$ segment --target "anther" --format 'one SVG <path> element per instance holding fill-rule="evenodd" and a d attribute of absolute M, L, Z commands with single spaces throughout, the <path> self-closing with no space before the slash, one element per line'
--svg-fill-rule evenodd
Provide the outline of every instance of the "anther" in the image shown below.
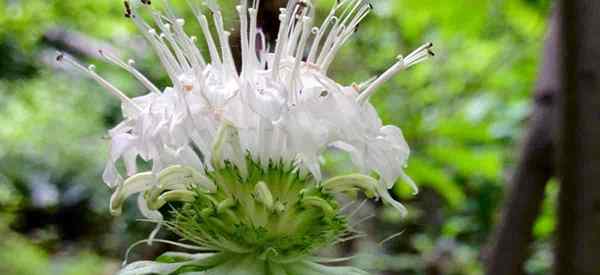
<path fill-rule="evenodd" d="M 435 53 L 430 49 L 433 47 L 433 43 L 431 42 L 429 42 L 426 46 L 427 51 L 430 56 L 435 56 Z"/>
<path fill-rule="evenodd" d="M 58 62 L 62 62 L 64 58 L 64 53 L 62 52 L 58 52 L 58 53 L 56 57 L 56 61 Z"/>
<path fill-rule="evenodd" d="M 126 1 L 128 0 L 124 1 L 125 12 L 124 15 L 125 17 L 130 18 L 133 16 L 132 10 L 130 5 L 128 1 Z"/>

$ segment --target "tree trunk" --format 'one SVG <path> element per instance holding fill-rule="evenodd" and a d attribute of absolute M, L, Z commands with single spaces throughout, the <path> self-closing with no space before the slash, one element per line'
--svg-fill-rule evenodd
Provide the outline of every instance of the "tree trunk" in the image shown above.
<path fill-rule="evenodd" d="M 529 254 L 529 248 L 532 238 L 532 231 L 533 225 L 538 215 L 543 198 L 546 184 L 553 175 L 553 161 L 554 141 L 552 137 L 553 117 L 555 96 L 560 88 L 560 77 L 561 70 L 560 59 L 561 49 L 558 24 L 559 14 L 555 13 L 551 20 L 549 31 L 545 46 L 543 61 L 535 90 L 533 112 L 530 119 L 528 132 L 523 143 L 518 164 L 511 180 L 511 184 L 502 215 L 501 220 L 486 257 L 487 258 L 486 275 L 513 275 L 524 274 L 523 265 Z"/>
<path fill-rule="evenodd" d="M 556 265 L 555 274 L 560 275 L 574 274 L 581 275 L 600 274 L 600 211 L 600 0 L 566 0 L 561 3 L 563 14 L 561 24 L 565 51 L 563 57 L 563 86 L 561 90 L 557 116 L 558 128 L 557 166 L 560 179 L 559 210 L 559 219 L 555 260 Z"/>

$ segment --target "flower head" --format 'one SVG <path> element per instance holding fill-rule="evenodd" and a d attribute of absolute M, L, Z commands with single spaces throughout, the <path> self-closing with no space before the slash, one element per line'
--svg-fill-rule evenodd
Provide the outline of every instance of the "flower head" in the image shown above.
<path fill-rule="evenodd" d="M 127 197 L 138 194 L 138 206 L 145 217 L 165 226 L 188 241 L 215 254 L 169 254 L 162 258 L 170 263 L 145 262 L 132 263 L 121 274 L 169 274 L 175 272 L 213 270 L 214 274 L 227 274 L 232 255 L 241 255 L 237 262 L 247 262 L 257 274 L 264 274 L 265 265 L 274 274 L 296 273 L 301 274 L 363 274 L 356 269 L 325 267 L 309 261 L 307 256 L 316 249 L 333 243 L 341 236 L 348 233 L 348 228 L 334 195 L 362 192 L 369 198 L 378 198 L 405 213 L 404 207 L 387 192 L 400 177 L 417 189 L 403 171 L 409 156 L 409 149 L 399 128 L 391 125 L 383 125 L 369 98 L 384 82 L 403 70 L 428 58 L 432 44 L 426 44 L 405 58 L 401 56 L 389 70 L 364 84 L 345 86 L 328 77 L 327 72 L 336 55 L 372 8 L 366 0 L 341 0 L 336 2 L 322 25 L 315 26 L 313 4 L 307 0 L 290 0 L 279 16 L 280 26 L 276 45 L 269 45 L 257 24 L 259 1 L 242 0 L 236 8 L 240 18 L 241 54 L 241 71 L 237 71 L 221 11 L 215 0 L 203 0 L 217 32 L 211 32 L 208 18 L 197 5 L 190 5 L 201 28 L 208 50 L 206 56 L 196 46 L 198 39 L 187 34 L 183 28 L 185 21 L 177 16 L 167 2 L 165 14 L 152 10 L 150 1 L 125 1 L 126 16 L 132 19 L 155 51 L 172 82 L 172 87 L 161 90 L 135 69 L 133 61 L 125 62 L 110 53 L 99 51 L 106 60 L 128 71 L 149 91 L 148 95 L 130 98 L 96 73 L 93 66 L 86 68 L 64 54 L 59 55 L 58 60 L 68 62 L 91 76 L 122 102 L 124 120 L 110 131 L 111 150 L 102 179 L 115 190 L 111 200 L 111 211 L 117 215 Z M 347 152 L 360 173 L 324 179 L 321 170 L 321 156 L 330 147 Z M 152 13 L 155 28 L 146 23 L 140 14 L 144 6 Z M 139 172 L 138 159 L 151 163 L 151 171 Z M 171 212 L 159 211 L 169 202 L 180 202 Z M 124 174 L 116 167 L 120 160 L 125 166 Z M 282 263 L 295 263 L 287 267 Z"/>

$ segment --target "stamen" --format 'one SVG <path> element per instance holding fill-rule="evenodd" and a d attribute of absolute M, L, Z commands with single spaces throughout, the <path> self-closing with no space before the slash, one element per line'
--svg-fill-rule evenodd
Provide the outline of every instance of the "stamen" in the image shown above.
<path fill-rule="evenodd" d="M 335 56 L 341 48 L 347 41 L 356 31 L 360 23 L 369 13 L 371 9 L 367 6 L 364 6 L 364 2 L 358 2 L 357 4 L 350 12 L 342 22 L 341 26 L 335 41 L 336 41 L 328 52 L 326 58 L 322 61 L 321 66 L 323 71 L 326 73 Z M 350 23 L 346 24 L 351 17 L 352 19 Z M 356 13 L 355 12 L 358 7 L 360 7 Z"/>
<path fill-rule="evenodd" d="M 192 40 L 185 32 L 183 28 L 185 24 L 185 20 L 181 18 L 177 18 L 173 15 L 169 15 L 173 17 L 169 19 L 172 21 L 175 20 L 174 28 L 173 26 L 175 38 L 177 42 L 181 47 L 185 55 L 191 64 L 193 68 L 199 67 L 203 70 L 206 66 L 206 62 L 200 51 L 196 46 Z"/>
<path fill-rule="evenodd" d="M 113 95 L 121 100 L 125 104 L 127 104 L 135 108 L 137 111 L 142 112 L 142 108 L 135 103 L 121 91 L 115 87 L 105 79 L 101 77 L 94 71 L 95 67 L 94 65 L 91 65 L 87 68 L 86 68 L 70 57 L 65 55 L 63 53 L 59 53 L 56 59 L 59 62 L 67 62 L 75 68 L 84 73 L 88 75 L 95 80 L 109 92 Z"/>
<path fill-rule="evenodd" d="M 249 53 L 248 29 L 247 4 L 247 0 L 243 0 L 241 5 L 235 6 L 238 13 L 240 21 L 240 38 L 241 46 L 242 68 L 242 74 L 244 74 L 248 71 Z"/>
<path fill-rule="evenodd" d="M 128 1 L 126 1 L 128 0 L 124 1 L 125 12 L 124 15 L 125 17 L 130 18 L 133 16 L 132 10 L 130 5 Z"/>
<path fill-rule="evenodd" d="M 292 72 L 290 76 L 289 84 L 290 90 L 293 93 L 292 102 L 296 104 L 296 96 L 297 98 L 296 92 L 297 88 L 296 87 L 295 82 L 299 77 L 300 67 L 302 60 L 306 43 L 311 32 L 312 22 L 311 18 L 305 16 L 307 10 L 303 16 L 302 22 L 302 36 L 299 43 L 295 54 L 294 53 L 295 59 L 295 63 Z"/>
<path fill-rule="evenodd" d="M 283 49 L 286 44 L 289 30 L 289 24 L 291 20 L 291 13 L 289 13 L 290 6 L 293 1 L 288 2 L 288 8 L 284 9 L 280 9 L 280 14 L 279 18 L 281 22 L 280 23 L 280 28 L 278 33 L 276 47 L 275 49 L 273 62 L 271 66 L 272 68 L 272 76 L 275 80 L 279 79 L 279 70 L 282 53 Z M 292 13 L 295 14 L 296 10 Z"/>
<path fill-rule="evenodd" d="M 181 70 L 177 62 L 168 48 L 166 47 L 157 34 L 155 29 L 151 28 L 142 20 L 134 16 L 134 22 L 148 42 L 151 44 L 154 49 L 167 73 L 172 80 L 175 81 Z"/>
<path fill-rule="evenodd" d="M 171 30 L 171 23 L 163 23 L 160 13 L 155 12 L 157 13 L 153 13 L 153 17 L 157 25 L 158 25 L 162 32 L 160 37 L 166 39 L 175 53 L 179 66 L 182 67 L 184 71 L 191 69 L 191 65 L 189 64 L 186 56 L 174 37 L 174 36 Z"/>
<path fill-rule="evenodd" d="M 123 61 L 122 61 L 116 57 L 109 53 L 104 52 L 103 50 L 99 50 L 99 54 L 103 57 L 108 61 L 118 66 L 127 71 L 131 74 L 145 87 L 150 91 L 157 94 L 161 94 L 160 90 L 149 80 L 141 73 L 132 66 L 136 63 L 133 59 L 129 59 L 126 65 Z"/>
<path fill-rule="evenodd" d="M 59 62 L 61 62 L 64 58 L 64 53 L 60 52 L 59 52 L 56 57 L 56 61 Z"/>
<path fill-rule="evenodd" d="M 214 4 L 214 8 L 211 9 L 213 13 L 213 19 L 217 31 L 217 35 L 219 39 L 221 50 L 221 54 L 223 58 L 223 65 L 227 65 L 226 70 L 222 70 L 226 78 L 233 76 L 237 76 L 237 72 L 231 51 L 231 48 L 229 44 L 229 38 L 231 32 L 225 31 L 224 27 L 223 18 L 221 13 L 216 4 L 212 1 L 206 1 L 211 7 L 210 3 Z"/>
<path fill-rule="evenodd" d="M 211 63 L 217 67 L 221 67 L 222 61 L 217 50 L 216 44 L 208 26 L 208 21 L 205 15 L 197 15 L 198 20 L 201 26 L 203 34 L 204 35 L 208 45 L 210 56 L 211 54 Z"/>
<path fill-rule="evenodd" d="M 248 53 L 249 51 L 250 71 L 253 72 L 256 70 L 256 64 L 258 63 L 257 56 L 257 47 L 256 43 L 257 33 L 257 22 L 258 10 L 255 8 L 249 8 L 248 11 L 250 18 L 249 48 Z M 255 6 L 256 4 L 260 1 L 255 1 Z"/>
<path fill-rule="evenodd" d="M 404 231 L 402 231 L 397 233 L 396 233 L 389 236 L 384 239 L 378 243 L 380 246 L 384 244 L 389 241 L 390 241 L 395 238 L 398 237 L 404 233 Z"/>
<path fill-rule="evenodd" d="M 429 58 L 433 52 L 431 50 L 433 43 L 428 43 L 418 48 L 410 54 L 406 58 L 402 58 L 402 56 L 398 56 L 399 61 L 396 63 L 380 76 L 362 93 L 361 93 L 357 99 L 358 104 L 364 104 L 375 91 L 379 87 L 398 73 Z"/>

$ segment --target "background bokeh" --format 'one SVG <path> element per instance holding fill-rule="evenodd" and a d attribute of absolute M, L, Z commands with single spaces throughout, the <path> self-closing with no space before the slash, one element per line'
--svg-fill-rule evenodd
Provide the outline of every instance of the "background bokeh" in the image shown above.
<path fill-rule="evenodd" d="M 335 79 L 347 84 L 364 81 L 391 66 L 398 54 L 405 53 L 427 41 L 434 42 L 437 57 L 395 78 L 378 91 L 373 100 L 385 123 L 401 126 L 413 151 L 407 172 L 422 188 L 416 196 L 399 184 L 394 191 L 409 206 L 409 216 L 402 220 L 395 212 L 376 203 L 365 205 L 355 218 L 370 234 L 369 238 L 346 242 L 330 254 L 356 255 L 355 265 L 392 274 L 482 274 L 481 258 L 498 217 L 500 203 L 507 189 L 507 180 L 515 163 L 519 141 L 530 110 L 531 97 L 550 9 L 550 0 L 373 0 L 374 10 L 339 56 L 331 70 Z M 134 207 L 127 207 L 122 217 L 110 217 L 108 209 L 110 190 L 100 180 L 107 149 L 106 131 L 120 119 L 119 103 L 91 81 L 71 69 L 54 62 L 56 50 L 64 50 L 86 62 L 97 64 L 97 70 L 130 95 L 138 95 L 144 90 L 123 71 L 105 64 L 95 56 L 98 48 L 111 47 L 124 58 L 135 58 L 137 66 L 161 86 L 170 85 L 155 57 L 144 43 L 132 23 L 123 17 L 122 1 L 2 0 L 0 4 L 0 236 L 0 274 L 29 275 L 45 274 L 92 275 L 112 274 L 119 267 L 128 246 L 146 236 L 153 226 L 136 220 L 139 216 Z M 550 237 L 553 233 L 556 184 L 549 184 L 542 213 L 534 228 L 534 254 L 525 266 L 529 274 L 547 274 L 551 263 Z M 327 155 L 326 172 L 332 174 L 350 169 L 346 157 L 333 152 Z M 148 259 L 170 247 L 157 245 L 135 248 L 131 259 Z M 173 0 L 182 15 L 192 22 L 191 14 L 182 0 Z M 333 1 L 316 1 L 322 18 Z M 225 15 L 229 27 L 236 28 L 236 19 L 231 11 Z M 225 10 L 232 11 L 233 1 L 220 1 Z M 187 23 L 188 32 L 199 32 L 197 25 Z M 381 244 L 382 239 L 399 232 L 403 234 Z"/>

